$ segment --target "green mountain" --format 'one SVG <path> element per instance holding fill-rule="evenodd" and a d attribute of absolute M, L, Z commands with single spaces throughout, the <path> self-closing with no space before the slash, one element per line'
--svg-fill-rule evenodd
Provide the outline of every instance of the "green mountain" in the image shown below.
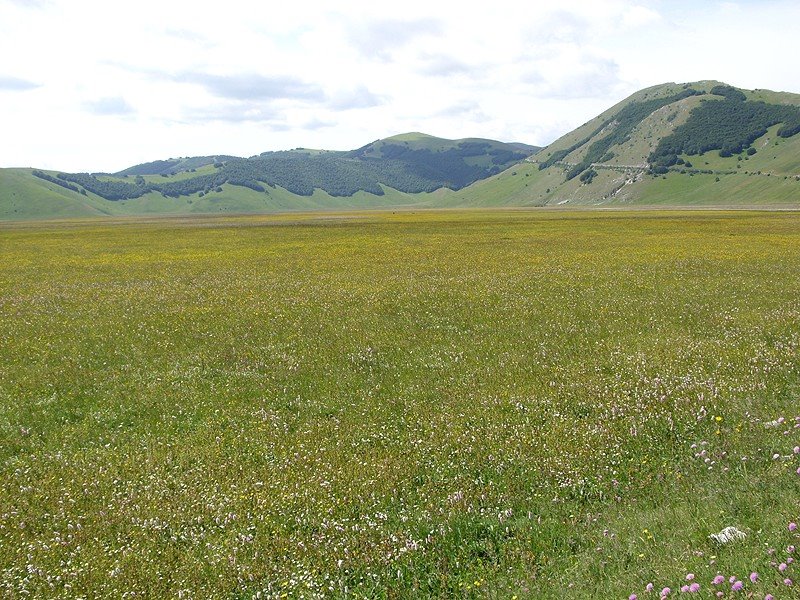
<path fill-rule="evenodd" d="M 641 90 L 530 157 L 526 163 L 453 194 L 459 204 L 530 206 L 581 204 L 586 205 L 718 205 L 723 206 L 768 205 L 800 205 L 800 116 L 800 95 L 762 90 L 741 90 L 714 80 L 682 84 L 665 84 Z"/>
<path fill-rule="evenodd" d="M 459 190 L 479 180 L 499 173 L 536 152 L 538 147 L 473 138 L 458 140 L 448 140 L 419 133 L 410 133 L 375 141 L 353 151 L 329 151 L 298 148 L 290 151 L 268 152 L 248 158 L 213 156 L 160 160 L 133 166 L 117 173 L 67 173 L 29 169 L 0 169 L 0 219 L 17 219 L 101 215 L 261 212 L 298 209 L 337 209 L 411 205 L 420 203 L 420 197 L 441 189 Z"/>

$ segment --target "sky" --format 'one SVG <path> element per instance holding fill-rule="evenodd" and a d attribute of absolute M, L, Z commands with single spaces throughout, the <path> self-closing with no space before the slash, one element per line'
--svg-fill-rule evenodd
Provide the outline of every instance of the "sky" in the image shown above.
<path fill-rule="evenodd" d="M 0 0 L 0 167 L 33 167 L 69 171 L 115 172 L 138 163 L 174 157 L 222 154 L 244 156 L 298 147 L 348 150 L 394 134 L 416 131 L 447 138 L 479 137 L 546 145 L 643 87 L 664 83 L 716 79 L 738 87 L 800 92 L 800 3 L 795 0 L 716 1 L 712 0 L 604 0 L 510 3 L 437 0 L 392 2 L 354 0 L 277 2 L 173 0 Z"/>

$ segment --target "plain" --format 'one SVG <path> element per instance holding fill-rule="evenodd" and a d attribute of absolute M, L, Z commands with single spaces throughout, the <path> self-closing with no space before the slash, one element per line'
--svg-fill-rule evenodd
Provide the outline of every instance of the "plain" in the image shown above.
<path fill-rule="evenodd" d="M 704 598 L 742 583 L 744 593 L 792 598 L 798 532 L 789 530 L 800 516 L 800 387 L 800 214 L 794 212 L 418 211 L 0 224 L 0 594 L 7 598 L 148 597 L 152 598 L 349 597 L 626 598 L 652 582 L 657 590 L 697 583 Z M 708 537 L 731 525 L 746 533 L 743 540 L 720 546 Z"/>

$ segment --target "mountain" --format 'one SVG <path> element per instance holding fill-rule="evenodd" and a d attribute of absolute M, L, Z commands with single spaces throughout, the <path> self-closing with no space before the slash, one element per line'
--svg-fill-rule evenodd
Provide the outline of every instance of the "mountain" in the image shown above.
<path fill-rule="evenodd" d="M 212 156 L 168 159 L 139 164 L 116 173 L 67 173 L 28 169 L 0 169 L 0 218 L 38 218 L 68 216 L 210 212 L 260 212 L 297 209 L 352 208 L 417 204 L 420 196 L 442 189 L 459 190 L 479 180 L 499 173 L 537 151 L 539 147 L 475 138 L 449 140 L 418 133 L 409 133 L 375 141 L 353 151 L 332 151 L 298 148 L 289 151 L 267 152 L 252 157 Z"/>
<path fill-rule="evenodd" d="M 800 205 L 800 115 L 800 95 L 764 90 L 742 90 L 714 80 L 680 84 L 669 83 L 641 90 L 538 152 L 523 164 L 452 195 L 463 205 L 498 205 L 531 206 L 582 204 L 587 205 L 727 205 Z"/>
<path fill-rule="evenodd" d="M 161 160 L 134 166 L 114 174 L 63 173 L 26 169 L 0 169 L 0 219 L 25 219 L 106 215 L 143 215 L 203 213 L 252 213 L 298 210 L 336 210 L 390 207 L 440 208 L 445 207 L 550 206 L 800 206 L 800 94 L 738 89 L 715 80 L 679 84 L 669 83 L 641 90 L 544 148 L 482 139 L 447 140 L 419 133 L 409 133 L 378 140 L 352 151 L 331 151 L 300 148 L 250 157 L 210 156 Z"/>

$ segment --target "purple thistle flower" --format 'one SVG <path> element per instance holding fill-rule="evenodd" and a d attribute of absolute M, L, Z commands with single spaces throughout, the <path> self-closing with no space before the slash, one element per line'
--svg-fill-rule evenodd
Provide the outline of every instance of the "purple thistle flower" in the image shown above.
<path fill-rule="evenodd" d="M 797 524 L 794 522 L 790 522 L 788 526 L 788 530 L 791 532 L 794 532 L 797 528 Z"/>
<path fill-rule="evenodd" d="M 651 582 L 647 584 L 645 588 L 647 592 L 652 592 L 654 587 L 654 584 Z"/>
<path fill-rule="evenodd" d="M 689 586 L 690 585 L 686 584 L 682 586 L 681 585 L 680 592 L 683 593 L 688 593 L 689 591 Z"/>
<path fill-rule="evenodd" d="M 752 572 L 749 577 L 750 581 L 754 583 L 758 580 L 758 573 L 756 572 Z"/>
<path fill-rule="evenodd" d="M 638 596 L 634 593 L 630 594 L 630 595 L 628 600 L 638 600 Z"/>
<path fill-rule="evenodd" d="M 717 575 L 712 581 L 713 586 L 714 585 L 719 585 L 723 583 L 725 578 L 721 575 Z"/>
<path fill-rule="evenodd" d="M 785 580 L 784 578 L 784 584 L 787 586 L 792 586 L 793 583 L 791 579 L 790 578 L 786 578 Z"/>
<path fill-rule="evenodd" d="M 661 597 L 665 597 L 669 595 L 671 593 L 671 589 L 668 587 L 664 587 L 661 592 Z"/>
<path fill-rule="evenodd" d="M 743 583 L 738 580 L 733 583 L 731 587 L 732 591 L 738 591 L 742 590 L 743 586 Z"/>
<path fill-rule="evenodd" d="M 700 589 L 700 584 L 696 582 L 693 582 L 689 587 L 689 592 L 692 593 L 697 593 Z"/>
<path fill-rule="evenodd" d="M 781 572 L 783 572 L 787 569 L 787 565 L 784 561 L 784 563 L 782 563 L 778 566 L 778 570 Z"/>

